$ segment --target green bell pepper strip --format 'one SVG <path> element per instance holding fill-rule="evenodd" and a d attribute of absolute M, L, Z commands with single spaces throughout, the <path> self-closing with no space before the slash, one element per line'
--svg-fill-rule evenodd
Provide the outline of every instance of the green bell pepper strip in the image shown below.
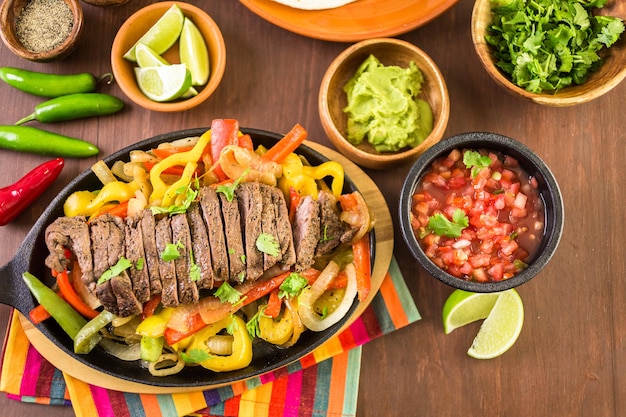
<path fill-rule="evenodd" d="M 100 330 L 109 324 L 116 316 L 106 310 L 102 310 L 98 315 L 83 326 L 79 331 L 74 339 L 74 352 L 78 354 L 88 354 L 98 343 L 102 337 L 100 333 Z"/>
<path fill-rule="evenodd" d="M 25 152 L 71 158 L 84 158 L 94 156 L 99 153 L 99 149 L 94 145 L 86 141 L 66 136 L 32 127 L 22 126 L 0 125 L 0 148 L 21 152 Z"/>
<path fill-rule="evenodd" d="M 160 357 L 163 352 L 164 338 L 162 337 L 158 337 L 142 336 L 141 340 L 140 351 L 141 359 L 150 362 L 156 362 Z"/>
<path fill-rule="evenodd" d="M 77 93 L 86 93 L 95 91 L 97 83 L 96 77 L 89 73 L 83 73 L 63 75 L 59 74 L 50 74 L 9 67 L 2 67 L 0 70 L 0 78 L 9 85 L 21 91 L 34 95 L 50 98 Z"/>
<path fill-rule="evenodd" d="M 33 113 L 17 121 L 14 125 L 20 125 L 27 122 L 35 120 L 43 123 L 47 123 L 79 119 L 84 118 L 108 115 L 118 112 L 124 107 L 124 102 L 118 98 L 109 94 L 93 93 L 77 93 L 50 99 L 35 106 Z"/>
<path fill-rule="evenodd" d="M 50 288 L 43 284 L 39 279 L 29 272 L 23 272 L 22 278 L 33 295 L 36 299 L 50 314 L 66 333 L 74 340 L 79 332 L 86 325 L 87 320 L 83 317 L 73 308 Z"/>

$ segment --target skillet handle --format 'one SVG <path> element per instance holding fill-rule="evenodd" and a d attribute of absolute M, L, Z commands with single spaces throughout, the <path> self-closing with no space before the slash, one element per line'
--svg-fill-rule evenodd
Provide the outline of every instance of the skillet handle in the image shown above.
<path fill-rule="evenodd" d="M 0 268 L 0 303 L 12 307 L 16 309 L 26 316 L 34 306 L 34 301 L 29 289 L 24 282 L 21 275 L 24 269 L 19 264 L 19 258 L 15 258 Z"/>

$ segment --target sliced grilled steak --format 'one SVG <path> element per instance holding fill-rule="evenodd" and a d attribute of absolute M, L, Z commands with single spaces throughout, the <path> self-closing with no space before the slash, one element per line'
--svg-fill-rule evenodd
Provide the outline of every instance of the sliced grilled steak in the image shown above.
<path fill-rule="evenodd" d="M 97 297 L 104 308 L 105 309 L 113 314 L 118 315 L 119 313 L 118 305 L 111 284 L 111 279 L 101 284 L 97 284 L 95 292 Z"/>
<path fill-rule="evenodd" d="M 72 251 L 75 255 L 82 272 L 82 281 L 92 292 L 95 288 L 95 281 L 93 271 L 93 262 L 90 233 L 86 218 L 82 216 L 76 217 L 62 217 L 57 219 L 46 228 L 45 235 L 45 241 L 50 253 L 47 257 L 45 261 L 46 266 L 56 271 L 60 272 L 68 268 L 70 260 L 66 256 L 66 249 Z"/>
<path fill-rule="evenodd" d="M 110 268 L 108 253 L 108 242 L 111 237 L 111 228 L 113 223 L 109 221 L 107 216 L 98 216 L 89 223 L 89 228 L 91 236 L 91 245 L 93 253 L 94 269 L 94 276 L 97 281 L 106 270 Z M 120 314 L 117 301 L 111 285 L 111 279 L 96 285 L 96 294 L 105 309 L 116 315 Z"/>
<path fill-rule="evenodd" d="M 138 301 L 142 303 L 148 301 L 151 295 L 150 290 L 150 280 L 144 249 L 141 224 L 141 219 L 137 217 L 127 219 L 125 231 L 126 258 L 131 261 L 132 265 L 129 271 L 129 274 L 132 284 L 133 291 Z"/>
<path fill-rule="evenodd" d="M 269 190 L 272 196 L 272 201 L 275 211 L 277 236 L 278 236 L 281 249 L 281 256 L 280 265 L 283 270 L 286 270 L 292 267 L 296 261 L 296 256 L 294 247 L 292 226 L 289 217 L 287 204 L 285 200 L 284 195 L 280 189 L 273 187 L 269 187 Z"/>
<path fill-rule="evenodd" d="M 162 286 L 161 299 L 163 305 L 167 307 L 177 306 L 179 304 L 175 265 L 173 260 L 166 261 L 162 259 L 161 255 L 166 249 L 169 244 L 172 244 L 172 238 L 170 226 L 171 220 L 166 216 L 156 220 L 156 246 L 158 254 L 159 271 Z"/>
<path fill-rule="evenodd" d="M 120 317 L 126 317 L 139 314 L 142 312 L 142 304 L 137 299 L 134 294 L 130 277 L 125 270 L 120 275 L 113 277 L 110 281 L 110 286 L 115 297 L 116 298 L 118 311 L 114 313 Z"/>
<path fill-rule="evenodd" d="M 295 271 L 302 271 L 312 266 L 314 261 L 315 250 L 320 238 L 320 208 L 319 203 L 310 196 L 304 196 L 300 201 L 295 214 L 293 230 L 295 251 L 297 260 L 295 266 Z"/>
<path fill-rule="evenodd" d="M 229 280 L 235 282 L 243 282 L 247 275 L 244 260 L 248 261 L 246 255 L 242 238 L 242 229 L 241 218 L 238 205 L 238 197 L 234 196 L 230 202 L 224 193 L 218 193 L 221 207 L 221 214 L 223 219 L 224 231 L 229 260 Z"/>
<path fill-rule="evenodd" d="M 214 280 L 209 242 L 205 224 L 202 218 L 202 214 L 199 205 L 194 203 L 190 207 L 187 213 L 188 222 L 190 227 L 193 255 L 195 262 L 200 268 L 200 279 L 195 283 L 199 289 L 212 289 Z"/>
<path fill-rule="evenodd" d="M 207 228 L 211 252 L 211 257 L 213 269 L 213 274 L 216 281 L 227 281 L 229 277 L 228 254 L 222 221 L 221 211 L 219 199 L 215 190 L 210 187 L 204 187 L 199 191 L 201 209 Z"/>
<path fill-rule="evenodd" d="M 341 242 L 341 238 L 350 227 L 340 220 L 337 207 L 337 201 L 333 195 L 327 192 L 321 191 L 318 196 L 318 201 L 320 205 L 320 234 L 321 236 L 315 251 L 315 256 L 321 256 L 329 253 L 337 247 Z"/>
<path fill-rule="evenodd" d="M 261 229 L 263 233 L 271 236 L 278 245 L 279 249 L 278 255 L 270 254 L 266 252 L 263 253 L 263 267 L 265 271 L 277 264 L 282 258 L 282 254 L 280 251 L 280 240 L 277 232 L 276 215 L 276 209 L 275 209 L 270 188 L 275 188 L 261 183 L 260 189 L 262 200 Z"/>
<path fill-rule="evenodd" d="M 174 260 L 176 274 L 176 278 L 178 285 L 178 299 L 179 303 L 184 304 L 196 303 L 199 298 L 198 290 L 195 283 L 192 279 L 190 273 L 192 266 L 192 257 L 193 259 L 191 236 L 186 214 L 177 214 L 171 217 L 172 241 L 177 244 L 180 257 Z"/>
<path fill-rule="evenodd" d="M 162 290 L 162 285 L 160 276 L 159 259 L 160 259 L 159 252 L 156 245 L 156 220 L 150 209 L 145 209 L 141 215 L 141 226 L 142 238 L 146 262 L 146 267 L 148 272 L 150 285 L 150 291 L 151 295 L 161 294 Z"/>
<path fill-rule="evenodd" d="M 259 183 L 251 182 L 240 184 L 236 189 L 242 221 L 242 226 L 246 258 L 246 279 L 254 281 L 260 277 L 263 273 L 263 253 L 259 251 L 256 246 L 256 242 L 261 232 L 262 200 Z"/>

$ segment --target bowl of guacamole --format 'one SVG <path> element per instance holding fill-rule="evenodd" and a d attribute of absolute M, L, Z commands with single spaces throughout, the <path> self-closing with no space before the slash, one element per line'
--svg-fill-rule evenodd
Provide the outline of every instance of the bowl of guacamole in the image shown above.
<path fill-rule="evenodd" d="M 329 67 L 322 81 L 319 96 L 319 106 L 320 118 L 326 133 L 333 144 L 339 151 L 359 165 L 375 169 L 383 169 L 412 161 L 427 149 L 441 139 L 446 128 L 449 116 L 449 99 L 446 83 L 437 66 L 427 54 L 416 46 L 406 41 L 389 38 L 364 40 L 351 46 L 338 55 Z"/>

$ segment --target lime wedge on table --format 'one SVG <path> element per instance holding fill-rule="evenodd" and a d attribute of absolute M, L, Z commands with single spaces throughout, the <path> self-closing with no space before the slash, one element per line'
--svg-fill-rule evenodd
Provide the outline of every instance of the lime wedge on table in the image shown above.
<path fill-rule="evenodd" d="M 444 305 L 443 314 L 444 332 L 447 334 L 459 327 L 478 320 L 485 319 L 468 352 L 469 356 L 479 359 L 487 359 L 496 357 L 504 353 L 515 343 L 522 329 L 524 318 L 523 304 L 519 294 L 513 289 L 497 293 L 473 293 L 457 290 L 452 293 Z"/>
<path fill-rule="evenodd" d="M 180 36 L 179 53 L 181 62 L 187 65 L 191 73 L 192 79 L 192 85 L 197 86 L 201 86 L 207 83 L 209 76 L 210 66 L 207 45 L 201 33 L 195 24 L 189 18 L 185 18 Z"/>
<path fill-rule="evenodd" d="M 137 67 L 135 71 L 138 85 L 141 91 L 150 99 L 159 102 L 171 101 L 179 98 L 188 91 L 191 85 L 191 74 L 184 64 L 173 64 L 175 65 L 158 66 L 141 68 Z"/>
<path fill-rule="evenodd" d="M 149 47 L 158 54 L 161 54 L 170 48 L 179 38 L 185 17 L 181 8 L 177 4 L 173 4 L 146 33 L 142 35 L 140 39 L 125 53 L 124 58 L 135 63 L 136 59 L 135 53 L 137 44 L 141 43 Z"/>

